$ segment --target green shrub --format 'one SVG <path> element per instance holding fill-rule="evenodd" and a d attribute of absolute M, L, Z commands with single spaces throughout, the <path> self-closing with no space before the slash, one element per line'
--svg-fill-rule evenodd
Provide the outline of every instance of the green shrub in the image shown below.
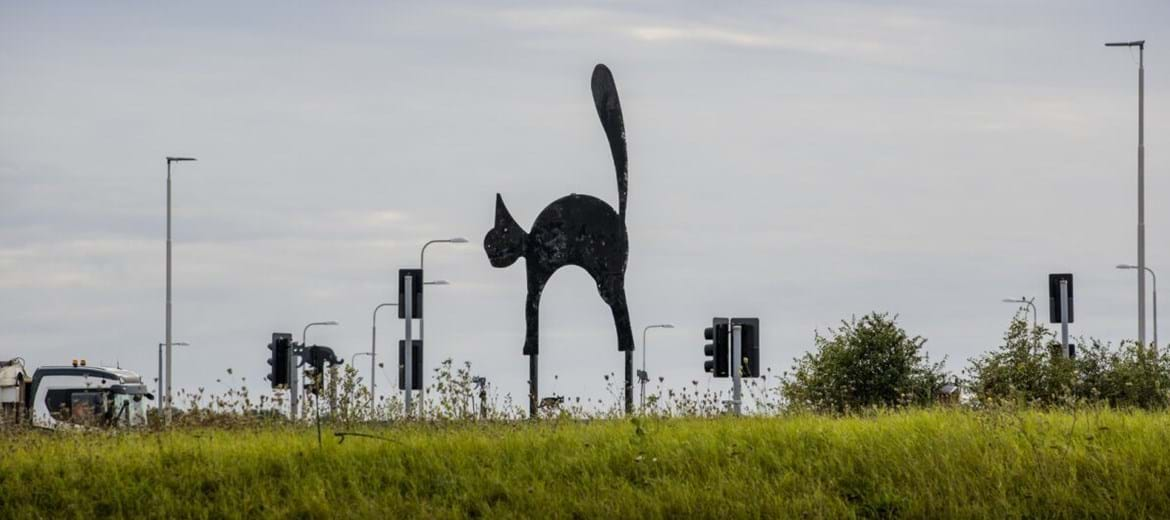
<path fill-rule="evenodd" d="M 1051 345 L 1052 333 L 1043 327 L 1030 327 L 1024 318 L 1017 314 L 1004 336 L 1003 343 L 994 351 L 969 361 L 967 386 L 980 403 L 1010 400 L 1032 404 L 1055 405 L 1075 395 L 1076 377 L 1072 362 L 1059 354 L 1059 347 L 1054 351 Z"/>
<path fill-rule="evenodd" d="M 1170 356 L 1158 353 L 1154 346 L 1143 346 L 1131 341 L 1123 341 L 1117 349 L 1093 339 L 1090 344 L 1079 346 L 1076 364 L 1079 374 L 1078 397 L 1091 400 L 1102 400 L 1116 407 L 1137 407 L 1149 409 L 1160 409 L 1170 406 Z"/>
<path fill-rule="evenodd" d="M 792 371 L 782 383 L 782 393 L 792 407 L 841 413 L 851 409 L 929 404 L 933 399 L 933 393 L 947 378 L 941 363 L 931 364 L 923 348 L 926 339 L 917 336 L 911 337 L 896 324 L 896 317 L 872 312 L 857 321 L 843 322 L 840 328 L 829 331 L 830 338 L 817 334 L 815 341 L 816 350 L 796 359 Z"/>
<path fill-rule="evenodd" d="M 1003 344 L 996 350 L 971 360 L 967 384 L 979 402 L 985 404 L 1006 401 L 1045 406 L 1060 405 L 1078 401 L 1107 403 L 1117 407 L 1165 408 L 1170 404 L 1170 356 L 1158 354 L 1154 347 L 1123 341 L 1115 350 L 1110 344 L 1094 339 L 1076 341 L 1076 359 L 1068 359 L 1054 339 L 1054 333 L 1041 326 L 1030 327 L 1022 316 L 1016 316 L 1005 334 Z"/>

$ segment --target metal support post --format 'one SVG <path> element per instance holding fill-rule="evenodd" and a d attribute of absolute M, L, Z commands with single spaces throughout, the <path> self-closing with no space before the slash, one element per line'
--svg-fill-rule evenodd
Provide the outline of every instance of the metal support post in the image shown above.
<path fill-rule="evenodd" d="M 290 396 L 290 416 L 293 421 L 297 420 L 299 413 L 298 406 L 299 402 L 298 365 L 299 352 L 300 348 L 295 343 L 291 343 L 288 354 L 290 358 L 288 365 L 289 367 L 289 376 L 288 376 Z"/>
<path fill-rule="evenodd" d="M 643 377 L 639 377 L 640 387 L 640 393 L 639 391 L 640 401 L 639 406 L 644 414 L 646 405 L 645 400 L 645 390 L 648 379 L 648 376 L 645 376 L 645 372 L 643 370 Z"/>
<path fill-rule="evenodd" d="M 1139 86 L 1138 109 L 1138 200 L 1137 204 L 1138 216 L 1137 234 L 1138 242 L 1138 303 L 1139 325 L 1139 342 L 1146 347 L 1146 290 L 1145 273 L 1146 269 L 1145 248 L 1145 206 L 1144 197 L 1145 187 L 1144 169 L 1145 164 L 1144 133 L 1144 40 L 1139 46 Z"/>
<path fill-rule="evenodd" d="M 164 423 L 169 424 L 172 417 L 172 389 L 170 384 L 172 372 L 171 360 L 172 348 L 172 250 L 171 227 L 171 159 L 167 158 L 166 206 L 166 264 L 165 347 L 166 360 L 165 369 L 165 393 L 162 398 L 165 405 Z"/>
<path fill-rule="evenodd" d="M 376 347 L 377 343 L 376 339 L 377 317 L 377 313 L 380 308 L 388 306 L 397 306 L 397 303 L 383 303 L 378 305 L 374 308 L 372 320 L 371 348 L 370 353 L 371 360 L 370 383 L 370 403 L 371 419 L 375 416 L 377 411 L 376 384 L 377 374 Z"/>
<path fill-rule="evenodd" d="M 479 400 L 479 416 L 481 420 L 486 420 L 488 416 L 487 411 L 487 391 L 486 389 L 487 383 L 485 378 L 480 377 L 478 382 L 479 390 L 478 394 Z"/>
<path fill-rule="evenodd" d="M 1156 284 L 1155 282 L 1153 293 L 1153 334 L 1154 348 L 1156 352 L 1158 342 L 1158 331 L 1157 312 L 1158 314 L 1157 305 L 1157 293 Z"/>
<path fill-rule="evenodd" d="M 742 325 L 734 325 L 732 328 L 732 359 L 733 393 L 733 410 L 736 416 L 741 415 L 742 409 L 742 394 L 741 377 L 743 361 L 742 354 Z"/>
<path fill-rule="evenodd" d="M 413 281 L 411 275 L 404 275 L 404 297 L 405 335 L 405 350 L 404 354 L 405 366 L 403 370 L 404 376 L 405 398 L 405 416 L 409 418 L 412 413 L 413 375 L 413 345 L 412 341 Z"/>
<path fill-rule="evenodd" d="M 158 360 L 158 366 L 159 364 L 157 387 L 158 385 L 158 397 L 159 395 L 158 403 L 159 411 L 163 413 L 165 409 L 164 402 L 165 398 L 164 391 L 164 372 L 163 349 L 165 343 L 159 343 Z"/>
<path fill-rule="evenodd" d="M 376 309 L 375 309 L 373 321 L 371 347 L 370 355 L 371 359 L 370 384 L 370 403 L 371 421 L 376 414 L 377 405 L 376 392 Z"/>
<path fill-rule="evenodd" d="M 1068 295 L 1068 284 L 1066 280 L 1060 280 L 1061 318 L 1061 328 L 1062 348 L 1064 355 L 1070 358 L 1075 357 L 1075 353 L 1070 346 L 1068 338 L 1068 314 L 1070 301 Z"/>
<path fill-rule="evenodd" d="M 633 350 L 626 350 L 624 358 L 625 362 L 624 373 L 624 404 L 625 412 L 628 416 L 633 413 Z"/>
<path fill-rule="evenodd" d="M 535 420 L 538 416 L 538 364 L 538 354 L 533 353 L 529 355 L 529 366 L 530 370 L 529 391 L 530 418 Z"/>

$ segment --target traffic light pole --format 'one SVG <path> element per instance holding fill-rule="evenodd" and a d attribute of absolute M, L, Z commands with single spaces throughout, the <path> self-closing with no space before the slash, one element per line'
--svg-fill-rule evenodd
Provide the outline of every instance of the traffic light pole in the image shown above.
<path fill-rule="evenodd" d="M 1065 280 L 1060 280 L 1059 285 L 1059 294 L 1061 301 L 1061 326 L 1062 348 L 1064 355 L 1070 358 L 1075 357 L 1075 353 L 1070 348 L 1068 337 L 1068 314 L 1070 301 L 1068 295 L 1068 282 Z"/>
<path fill-rule="evenodd" d="M 731 358 L 732 364 L 731 368 L 733 381 L 733 398 L 732 405 L 735 416 L 741 415 L 742 396 L 741 393 L 742 389 L 741 385 L 743 360 L 742 353 L 742 325 L 733 325 L 731 329 L 732 354 Z"/>
<path fill-rule="evenodd" d="M 293 421 L 297 420 L 298 414 L 298 401 L 299 395 L 298 391 L 297 362 L 298 357 L 296 344 L 292 343 L 289 348 L 288 356 L 290 357 L 288 364 L 288 378 L 290 394 L 290 416 Z"/>
<path fill-rule="evenodd" d="M 412 275 L 404 275 L 404 292 L 403 297 L 405 330 L 404 357 L 405 365 L 403 370 L 404 376 L 405 395 L 404 399 L 405 407 L 405 417 L 410 418 L 412 411 L 413 376 L 413 345 L 412 341 L 413 279 Z"/>

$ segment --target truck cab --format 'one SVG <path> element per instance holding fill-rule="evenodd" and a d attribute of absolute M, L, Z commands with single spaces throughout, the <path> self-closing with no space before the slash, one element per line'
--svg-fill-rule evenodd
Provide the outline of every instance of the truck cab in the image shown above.
<path fill-rule="evenodd" d="M 7 423 L 21 423 L 26 415 L 25 408 L 27 386 L 31 381 L 24 367 L 24 362 L 22 358 L 16 358 L 6 361 L 0 360 L 0 425 Z"/>
<path fill-rule="evenodd" d="M 147 401 L 154 398 L 137 373 L 119 368 L 75 366 L 48 366 L 38 368 L 34 373 L 26 393 L 26 408 L 34 426 L 53 429 L 63 429 L 93 427 L 139 427 L 147 425 Z"/>

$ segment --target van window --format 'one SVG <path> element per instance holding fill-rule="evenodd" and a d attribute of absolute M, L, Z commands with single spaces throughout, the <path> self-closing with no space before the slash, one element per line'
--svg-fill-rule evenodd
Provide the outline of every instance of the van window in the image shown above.
<path fill-rule="evenodd" d="M 95 425 L 99 424 L 103 421 L 106 409 L 106 396 L 104 392 L 75 392 L 72 396 L 72 408 L 71 419 L 73 423 L 88 425 Z"/>
<path fill-rule="evenodd" d="M 45 403 L 51 415 L 55 420 L 87 425 L 94 425 L 99 424 L 104 420 L 107 407 L 107 392 L 82 390 L 78 389 L 54 389 L 46 392 Z"/>
<path fill-rule="evenodd" d="M 71 415 L 72 395 L 75 391 L 70 389 L 52 389 L 47 391 L 45 399 L 45 404 L 51 415 L 55 420 L 62 421 L 67 421 Z"/>

